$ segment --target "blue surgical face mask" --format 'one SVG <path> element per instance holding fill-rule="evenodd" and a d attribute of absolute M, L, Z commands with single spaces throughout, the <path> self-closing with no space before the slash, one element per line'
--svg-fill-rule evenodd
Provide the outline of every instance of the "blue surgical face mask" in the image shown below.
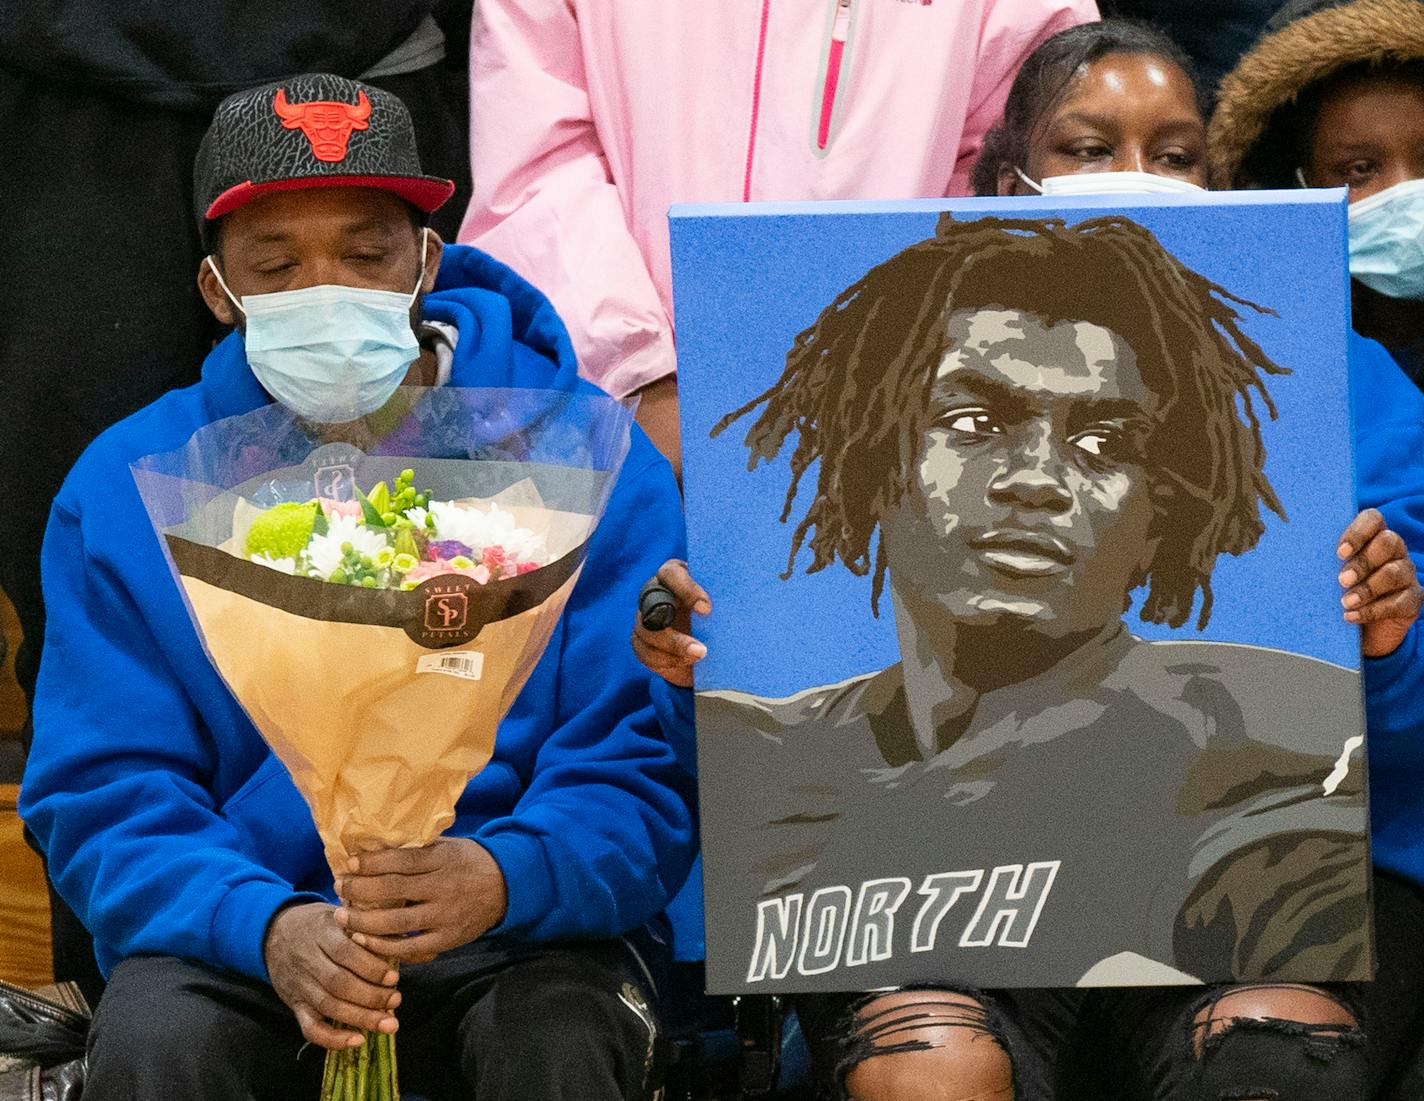
<path fill-rule="evenodd" d="M 1381 294 L 1397 299 L 1424 299 L 1424 179 L 1416 179 L 1397 184 L 1349 205 L 1348 210 L 1349 265 L 1351 276 Z"/>
<path fill-rule="evenodd" d="M 206 259 L 223 290 L 246 318 L 244 340 L 248 363 L 264 389 L 277 401 L 305 419 L 325 423 L 347 422 L 368 415 L 387 403 L 421 350 L 410 323 L 410 310 L 424 280 L 427 229 L 421 237 L 421 271 L 414 290 L 410 294 L 336 285 L 323 285 L 260 295 L 244 295 L 240 303 L 229 291 L 211 256 Z"/>

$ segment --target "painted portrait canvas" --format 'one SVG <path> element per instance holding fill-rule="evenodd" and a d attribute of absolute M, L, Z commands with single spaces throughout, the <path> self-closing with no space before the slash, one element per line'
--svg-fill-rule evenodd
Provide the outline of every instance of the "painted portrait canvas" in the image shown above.
<path fill-rule="evenodd" d="M 1337 194 L 997 200 L 674 207 L 672 237 L 690 569 L 714 599 L 695 685 L 709 989 L 716 992 L 860 990 L 915 982 L 1001 986 L 1115 986 L 1263 978 L 1306 981 L 1364 979 L 1373 972 L 1359 634 L 1341 619 L 1335 547 L 1354 510 L 1346 359 L 1349 322 L 1343 199 Z"/>

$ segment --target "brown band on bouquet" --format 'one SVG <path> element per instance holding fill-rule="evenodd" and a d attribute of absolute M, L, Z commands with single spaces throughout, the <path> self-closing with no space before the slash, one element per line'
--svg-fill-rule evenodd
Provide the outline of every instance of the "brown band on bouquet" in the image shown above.
<path fill-rule="evenodd" d="M 408 591 L 371 589 L 331 583 L 314 578 L 291 575 L 169 533 L 166 537 L 178 573 L 304 618 L 332 622 L 399 627 L 417 644 L 432 650 L 468 643 L 485 625 L 514 617 L 544 603 L 578 571 L 588 550 L 585 540 L 554 562 L 519 576 L 481 583 L 463 574 L 439 575 Z"/>

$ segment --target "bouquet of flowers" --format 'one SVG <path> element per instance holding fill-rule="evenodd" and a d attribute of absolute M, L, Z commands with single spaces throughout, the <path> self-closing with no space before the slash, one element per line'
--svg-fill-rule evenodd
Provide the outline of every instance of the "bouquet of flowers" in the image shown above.
<path fill-rule="evenodd" d="M 467 576 L 482 584 L 528 573 L 549 563 L 545 544 L 533 531 L 517 526 L 512 515 L 491 501 L 487 509 L 432 499 L 430 493 L 415 493 L 413 470 L 406 468 L 396 479 L 394 492 L 381 481 L 367 494 L 354 486 L 355 500 L 313 499 L 307 502 L 284 502 L 262 512 L 247 525 L 244 550 L 252 560 L 291 576 L 312 577 L 331 583 L 407 591 L 432 578 L 445 575 Z"/>
<path fill-rule="evenodd" d="M 209 658 L 309 804 L 334 876 L 362 850 L 429 844 L 453 822 L 457 798 L 493 753 L 496 728 L 535 668 L 575 584 L 590 540 L 627 451 L 632 411 L 604 395 L 555 391 L 410 388 L 377 414 L 346 426 L 315 425 L 276 405 L 204 427 L 180 450 L 144 458 L 131 470 Z M 329 1053 L 322 1098 L 399 1098 L 392 1036 L 371 1033 L 362 1048 Z M 411 738 L 412 716 L 419 716 L 420 738 Z"/>

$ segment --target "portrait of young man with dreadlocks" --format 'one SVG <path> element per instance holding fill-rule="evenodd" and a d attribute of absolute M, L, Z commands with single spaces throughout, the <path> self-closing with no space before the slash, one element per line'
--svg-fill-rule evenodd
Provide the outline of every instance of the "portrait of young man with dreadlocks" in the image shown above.
<path fill-rule="evenodd" d="M 701 781 L 748 797 L 703 801 L 708 925 L 745 982 L 795 991 L 835 991 L 937 979 L 1008 987 L 1188 983 L 1238 978 L 1364 978 L 1371 962 L 1359 672 L 1287 650 L 1217 641 L 1143 641 L 1124 622 L 1135 592 L 1143 621 L 1200 631 L 1213 617 L 1213 573 L 1219 558 L 1251 553 L 1267 527 L 1289 519 L 1265 471 L 1266 435 L 1278 412 L 1270 390 L 1292 382 L 1241 322 L 1269 312 L 1182 264 L 1147 229 L 1121 216 L 1064 219 L 942 216 L 935 237 L 903 249 L 848 288 L 795 340 L 776 384 L 721 419 L 712 435 L 742 423 L 751 466 L 790 454 L 782 520 L 793 525 L 786 578 L 809 550 L 809 573 L 838 564 L 871 579 L 874 614 L 892 607 L 900 660 L 882 670 L 775 699 L 733 690 L 698 691 L 697 727 Z M 815 486 L 797 517 L 802 479 Z"/>

